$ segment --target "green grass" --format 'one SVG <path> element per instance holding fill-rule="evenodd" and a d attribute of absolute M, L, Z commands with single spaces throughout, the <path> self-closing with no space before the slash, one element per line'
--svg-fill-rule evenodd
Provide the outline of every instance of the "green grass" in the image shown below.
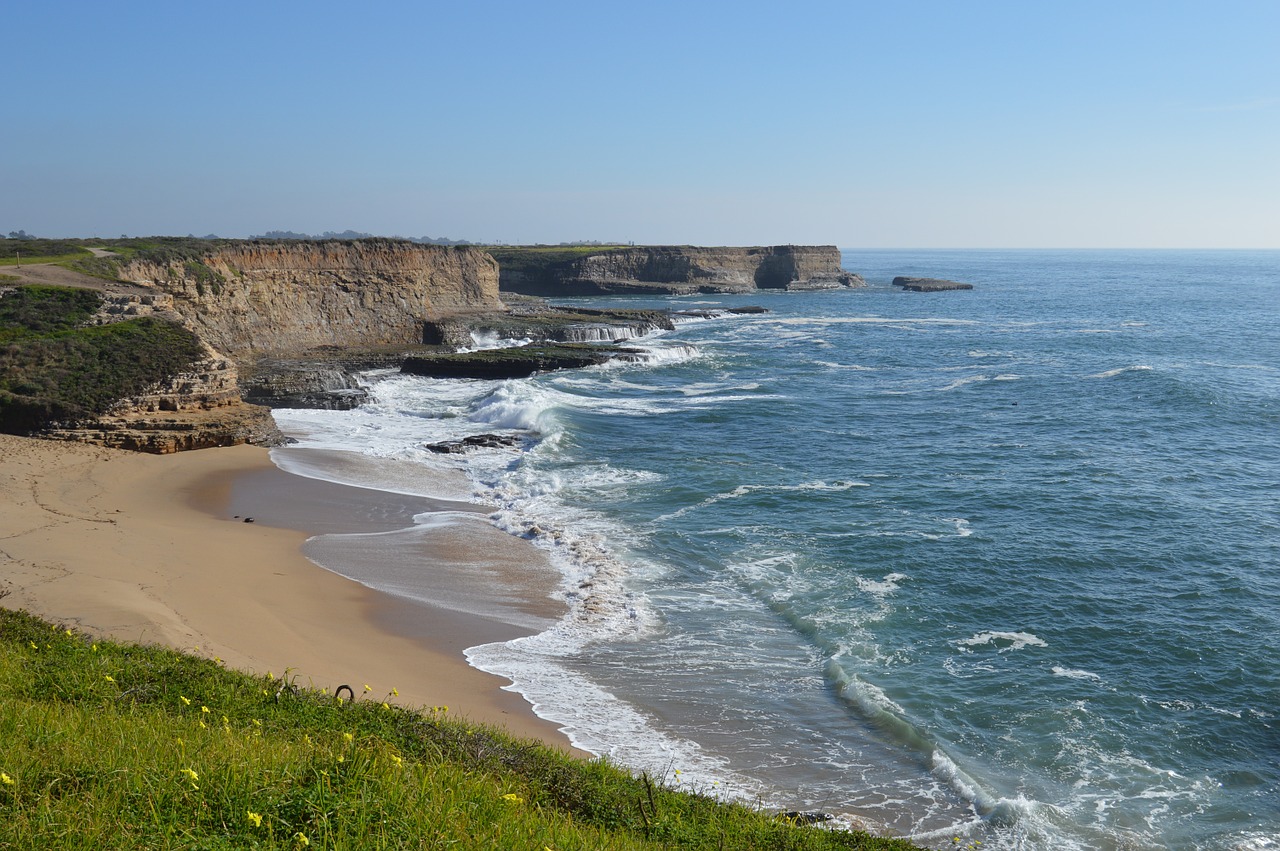
<path fill-rule="evenodd" d="M 83 246 L 83 240 L 73 239 L 22 239 L 0 238 L 0 265 L 12 265 L 20 260 L 23 263 L 50 262 L 57 259 L 77 256 L 88 253 Z"/>
<path fill-rule="evenodd" d="M 0 258 L 0 266 L 11 267 L 26 265 L 61 263 L 72 261 L 91 256 L 88 251 L 82 250 L 68 253 L 52 255 L 38 255 L 30 256 L 26 255 Z"/>
<path fill-rule="evenodd" d="M 0 848 L 241 848 L 686 849 L 912 849 L 906 842 L 799 826 L 747 806 L 723 803 L 704 793 L 678 791 L 599 761 L 586 761 L 455 717 L 443 706 L 417 713 L 356 688 L 358 699 L 345 703 L 322 691 L 291 688 L 287 678 L 231 672 L 216 662 L 166 649 L 102 641 L 0 608 Z"/>

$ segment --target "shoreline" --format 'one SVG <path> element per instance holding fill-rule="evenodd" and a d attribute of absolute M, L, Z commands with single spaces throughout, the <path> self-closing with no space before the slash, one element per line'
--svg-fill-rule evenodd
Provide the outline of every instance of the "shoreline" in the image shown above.
<path fill-rule="evenodd" d="M 350 519 L 348 532 L 368 532 L 375 521 L 387 532 L 405 511 L 430 511 L 429 501 L 308 479 L 277 469 L 263 447 L 240 446 L 163 455 L 148 455 L 82 444 L 0 435 L 0 589 L 10 592 L 0 605 L 25 609 L 48 620 L 120 640 L 162 644 L 224 661 L 228 666 L 257 673 L 296 676 L 299 683 L 327 689 L 350 683 L 358 698 L 391 699 L 411 707 L 447 706 L 454 713 L 574 752 L 559 727 L 536 716 L 523 697 L 503 689 L 507 680 L 472 668 L 461 654 L 466 647 L 536 632 L 519 619 L 557 617 L 550 573 L 515 571 L 538 556 L 518 553 L 488 580 L 507 583 L 507 610 L 488 616 L 377 591 L 308 559 L 303 550 L 320 545 Z M 464 553 L 456 545 L 431 547 L 430 534 L 423 534 L 427 567 L 444 565 Z M 244 523 L 249 496 L 264 481 L 271 486 L 261 493 L 279 507 Z M 512 546 L 521 543 L 493 528 Z"/>

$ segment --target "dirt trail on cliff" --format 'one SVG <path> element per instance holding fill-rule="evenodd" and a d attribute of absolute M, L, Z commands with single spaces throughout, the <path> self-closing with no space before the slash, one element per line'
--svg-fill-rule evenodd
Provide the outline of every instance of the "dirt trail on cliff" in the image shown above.
<path fill-rule="evenodd" d="M 10 275 L 19 279 L 16 284 L 27 284 L 50 285 L 92 289 L 110 293 L 123 293 L 134 294 L 150 292 L 151 290 L 132 284 L 116 281 L 109 281 L 74 271 L 53 263 L 40 263 L 27 265 L 3 267 L 2 274 Z M 104 257 L 114 256 L 111 252 L 100 249 L 89 249 L 95 256 Z"/>

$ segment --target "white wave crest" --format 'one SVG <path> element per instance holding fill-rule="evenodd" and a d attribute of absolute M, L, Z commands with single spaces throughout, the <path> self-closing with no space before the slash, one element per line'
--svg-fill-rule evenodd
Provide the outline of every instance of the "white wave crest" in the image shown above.
<path fill-rule="evenodd" d="M 943 387 L 937 388 L 939 392 L 955 390 L 970 384 L 990 381 L 992 378 L 986 375 L 974 375 L 958 379 Z"/>
<path fill-rule="evenodd" d="M 822 492 L 843 492 L 855 487 L 871 487 L 868 483 L 857 481 L 838 481 L 831 484 L 821 480 L 793 485 L 742 485 L 731 491 L 714 495 L 692 506 L 688 506 L 655 519 L 657 523 L 683 516 L 688 513 L 722 501 L 735 499 L 758 493 L 782 493 L 807 491 Z"/>
<path fill-rule="evenodd" d="M 1152 371 L 1154 368 L 1148 365 L 1133 365 L 1122 367 L 1087 376 L 1089 378 L 1097 378 L 1101 379 L 1110 378 L 1126 373 L 1133 372 Z"/>
<path fill-rule="evenodd" d="M 469 418 L 473 422 L 501 429 L 511 429 L 543 434 L 557 430 L 551 418 L 551 411 L 560 400 L 556 392 L 527 381 L 506 381 L 473 405 Z"/>
<path fill-rule="evenodd" d="M 669 365 L 693 360 L 701 355 L 701 351 L 697 346 L 690 344 L 671 344 L 667 345 L 652 345 L 639 347 L 640 353 L 638 362 L 648 365 Z M 620 359 L 608 363 L 620 364 L 628 362 Z"/>
<path fill-rule="evenodd" d="M 532 342 L 532 338 L 500 338 L 496 332 L 488 331 L 471 331 L 470 335 L 474 346 L 460 349 L 459 352 L 470 352 L 502 348 L 514 348 L 528 345 Z"/>
<path fill-rule="evenodd" d="M 1024 632 L 998 631 L 984 631 L 966 639 L 956 641 L 957 646 L 966 647 L 977 647 L 987 645 L 995 646 L 1000 653 L 1019 650 L 1031 646 L 1044 647 L 1048 646 L 1045 641 L 1032 633 Z"/>
<path fill-rule="evenodd" d="M 907 574 L 894 572 L 887 575 L 879 580 L 875 580 L 859 577 L 856 582 L 859 589 L 869 594 L 879 597 L 887 596 L 897 591 L 900 583 L 910 578 Z"/>
<path fill-rule="evenodd" d="M 1101 677 L 1094 673 L 1085 670 L 1064 668 L 1060 666 L 1055 666 L 1050 670 L 1054 676 L 1095 681 L 1100 681 Z"/>

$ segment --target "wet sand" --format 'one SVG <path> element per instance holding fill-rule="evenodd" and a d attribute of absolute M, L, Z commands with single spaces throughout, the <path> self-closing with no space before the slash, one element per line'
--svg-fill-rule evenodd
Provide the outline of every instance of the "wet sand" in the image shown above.
<path fill-rule="evenodd" d="M 536 717 L 521 696 L 502 690 L 507 681 L 468 667 L 461 653 L 466 647 L 531 634 L 564 610 L 549 596 L 559 579 L 537 549 L 486 525 L 474 507 L 327 483 L 279 471 L 266 450 L 245 446 L 158 456 L 0 435 L 0 590 L 10 594 L 0 602 L 100 636 L 165 645 L 221 659 L 232 667 L 259 673 L 291 671 L 301 683 L 331 689 L 345 683 L 379 701 L 397 688 L 400 703 L 411 706 L 447 706 L 455 713 L 568 749 L 568 741 L 554 725 Z M 333 571 L 399 583 L 403 593 L 390 594 L 371 589 Z M 428 528 L 413 528 L 413 517 L 430 512 Z M 331 569 L 320 568 L 303 554 L 304 549 Z"/>

